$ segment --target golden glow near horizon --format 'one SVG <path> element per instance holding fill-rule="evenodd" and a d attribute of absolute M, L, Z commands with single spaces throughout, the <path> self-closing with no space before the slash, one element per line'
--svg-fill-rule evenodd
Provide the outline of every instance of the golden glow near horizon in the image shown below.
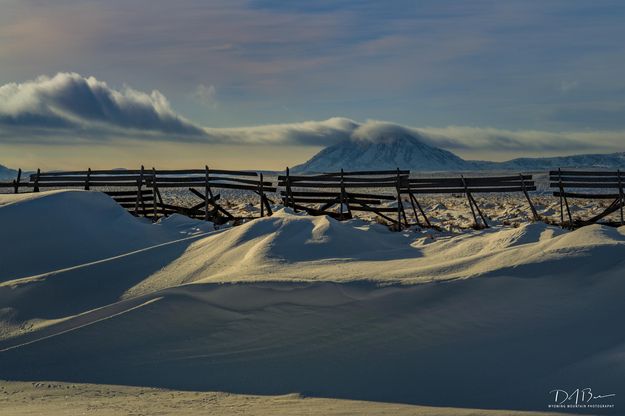
<path fill-rule="evenodd" d="M 16 145 L 0 145 L 1 164 L 14 169 L 32 170 L 39 168 L 44 170 L 61 169 L 84 169 L 88 167 L 93 169 L 130 168 L 141 165 L 166 169 L 202 167 L 208 165 L 213 168 L 234 169 L 279 170 L 302 163 L 319 151 L 321 147 L 303 146 L 226 145 L 187 143 L 152 142 L 137 141 L 112 144 L 66 145 L 45 146 L 28 144 Z"/>

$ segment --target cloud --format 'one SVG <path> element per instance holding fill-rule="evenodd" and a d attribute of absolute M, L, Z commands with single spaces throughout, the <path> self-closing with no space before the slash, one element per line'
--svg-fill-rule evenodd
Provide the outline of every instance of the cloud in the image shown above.
<path fill-rule="evenodd" d="M 450 150 L 470 150 L 477 151 L 481 150 L 493 153 L 520 152 L 560 152 L 567 153 L 585 151 L 598 152 L 625 151 L 625 130 L 564 131 L 559 132 L 532 130 L 510 130 L 489 128 L 458 126 L 450 126 L 442 128 L 426 128 L 414 129 L 423 135 L 431 143 Z"/>
<path fill-rule="evenodd" d="M 325 120 L 231 128 L 211 128 L 196 124 L 175 112 L 164 95 L 157 91 L 146 93 L 126 87 L 118 91 L 93 77 L 83 77 L 75 73 L 60 73 L 52 77 L 41 76 L 35 80 L 19 84 L 13 83 L 0 86 L 0 137 L 3 143 L 55 144 L 90 143 L 113 139 L 138 142 L 143 141 L 232 145 L 309 146 L 328 146 L 344 140 L 358 140 L 379 141 L 400 135 L 411 135 L 428 144 L 454 151 L 494 153 L 545 152 L 557 152 L 566 153 L 588 151 L 595 152 L 624 151 L 625 130 L 552 132 L 535 130 L 509 130 L 481 127 L 454 126 L 442 127 L 415 127 L 374 120 L 359 122 L 346 118 L 336 117 Z M 214 99 L 215 89 L 201 85 L 198 90 L 204 99 Z"/>
<path fill-rule="evenodd" d="M 13 135 L 22 137 L 26 134 L 75 133 L 95 137 L 100 136 L 157 135 L 172 135 L 192 138 L 205 135 L 204 130 L 174 112 L 164 95 L 155 90 L 148 94 L 128 87 L 118 90 L 112 88 L 93 77 L 84 77 L 75 73 L 59 73 L 52 77 L 41 76 L 34 80 L 21 83 L 11 83 L 0 86 L 0 127 L 6 137 Z"/>
<path fill-rule="evenodd" d="M 249 127 L 231 128 L 206 128 L 206 132 L 212 142 L 239 144 L 293 145 L 316 146 L 328 146 L 350 138 L 353 133 L 361 124 L 346 118 L 336 117 L 321 121 L 308 121 L 297 123 L 274 124 Z"/>

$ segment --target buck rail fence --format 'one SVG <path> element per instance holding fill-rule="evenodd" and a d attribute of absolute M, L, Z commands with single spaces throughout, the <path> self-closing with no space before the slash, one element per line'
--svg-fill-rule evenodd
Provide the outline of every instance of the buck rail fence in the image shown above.
<path fill-rule="evenodd" d="M 311 215 L 327 215 L 340 220 L 348 219 L 353 217 L 352 211 L 360 211 L 371 212 L 392 223 L 397 229 L 401 229 L 402 217 L 407 227 L 407 219 L 401 203 L 399 190 L 401 181 L 407 179 L 410 172 L 406 170 L 382 171 L 345 171 L 325 173 L 317 175 L 291 175 L 287 166 L 285 175 L 278 176 L 278 186 L 284 188 L 280 193 L 285 206 L 304 211 Z M 383 201 L 397 201 L 397 208 L 382 206 Z M 392 191 L 394 194 L 369 192 L 371 189 Z M 396 212 L 396 219 L 390 217 Z"/>
<path fill-rule="evenodd" d="M 521 174 L 503 176 L 455 177 L 412 178 L 408 170 L 339 171 L 312 175 L 292 175 L 288 167 L 283 175 L 277 175 L 277 182 L 265 179 L 262 172 L 203 168 L 173 170 L 147 169 L 143 167 L 133 170 L 124 169 L 44 172 L 40 170 L 26 176 L 20 168 L 14 180 L 0 183 L 0 187 L 18 193 L 22 190 L 36 192 L 45 189 L 81 188 L 86 190 L 97 189 L 107 194 L 132 214 L 157 220 L 159 217 L 177 213 L 218 223 L 255 217 L 239 215 L 230 209 L 227 199 L 221 196 L 221 190 L 242 191 L 259 200 L 259 217 L 272 215 L 274 202 L 269 196 L 277 192 L 285 206 L 314 215 L 328 215 L 339 220 L 353 218 L 353 212 L 370 212 L 388 221 L 397 230 L 410 226 L 406 210 L 410 203 L 417 225 L 431 227 L 431 223 L 418 198 L 425 194 L 462 194 L 466 196 L 476 228 L 488 227 L 487 217 L 473 195 L 483 193 L 523 193 L 535 221 L 540 219 L 529 193 L 537 190 L 533 175 Z M 554 189 L 553 195 L 560 199 L 560 222 L 562 226 L 573 227 L 595 223 L 620 211 L 620 225 L 625 225 L 625 176 L 621 171 L 549 170 L 550 188 Z M 602 212 L 587 219 L 573 218 L 569 204 L 571 198 L 611 200 L 610 205 Z M 189 207 L 167 201 L 163 197 L 161 189 L 186 189 L 198 200 Z M 617 224 L 613 221 L 606 224 Z"/>
<path fill-rule="evenodd" d="M 532 175 L 517 174 L 519 175 L 482 177 L 455 177 L 409 178 L 402 180 L 399 192 L 403 195 L 407 195 L 418 225 L 423 226 L 419 219 L 419 213 L 427 226 L 431 225 L 416 195 L 431 194 L 465 194 L 474 220 L 474 228 L 483 228 L 489 226 L 485 215 L 473 196 L 477 193 L 501 193 L 522 192 L 526 199 L 531 210 L 534 220 L 539 220 L 538 214 L 528 192 L 537 190 Z"/>
<path fill-rule="evenodd" d="M 272 182 L 264 180 L 263 173 L 230 170 L 210 169 L 206 166 L 204 169 L 178 170 L 153 170 L 151 178 L 147 181 L 147 186 L 152 189 L 159 199 L 159 205 L 165 209 L 175 210 L 179 207 L 163 203 L 160 193 L 160 189 L 173 188 L 186 188 L 202 202 L 190 208 L 189 211 L 208 220 L 218 223 L 239 219 L 220 204 L 221 195 L 216 193 L 215 190 L 224 189 L 229 189 L 252 192 L 258 196 L 260 204 L 260 217 L 267 215 L 272 215 L 271 202 L 265 193 L 276 192 L 276 188 L 272 186 Z"/>
<path fill-rule="evenodd" d="M 147 217 L 156 220 L 160 217 L 176 213 L 221 223 L 242 218 L 234 215 L 220 203 L 221 196 L 214 191 L 221 189 L 232 189 L 251 192 L 258 196 L 260 203 L 260 216 L 272 214 L 270 200 L 266 194 L 277 191 L 270 181 L 264 181 L 262 173 L 230 170 L 211 170 L 206 165 L 204 169 L 168 170 L 145 169 L 143 166 L 136 170 L 101 170 L 71 171 L 37 172 L 30 175 L 27 181 L 22 181 L 22 170 L 18 171 L 17 178 L 13 181 L 0 183 L 0 187 L 13 189 L 14 193 L 19 193 L 20 188 L 35 192 L 45 189 L 81 188 L 86 190 L 97 189 L 105 193 L 134 215 Z M 201 201 L 190 207 L 165 202 L 160 191 L 165 188 L 185 188 Z"/>
<path fill-rule="evenodd" d="M 625 221 L 623 209 L 625 204 L 624 186 L 625 176 L 620 170 L 614 171 L 595 171 L 563 170 L 559 169 L 549 172 L 550 187 L 557 189 L 552 194 L 560 199 L 560 215 L 561 225 L 572 228 L 596 223 L 613 213 L 620 211 L 620 225 L 625 225 Z M 569 198 L 604 200 L 612 200 L 609 206 L 602 212 L 588 219 L 573 218 L 569 204 Z M 567 213 L 568 221 L 565 221 L 565 208 Z"/>

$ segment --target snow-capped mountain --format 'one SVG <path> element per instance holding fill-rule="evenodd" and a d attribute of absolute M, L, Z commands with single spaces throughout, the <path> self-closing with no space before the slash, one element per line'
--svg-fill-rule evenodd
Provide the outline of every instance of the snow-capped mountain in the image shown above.
<path fill-rule="evenodd" d="M 414 169 L 434 171 L 457 170 L 468 170 L 476 168 L 472 162 L 466 161 L 451 152 L 427 144 L 414 134 L 403 131 L 381 132 L 372 138 L 353 138 L 345 140 L 324 149 L 308 161 L 291 169 L 295 172 L 316 172 L 333 171 L 342 168 L 346 170 L 391 169 Z"/>
<path fill-rule="evenodd" d="M 451 152 L 429 144 L 416 133 L 405 130 L 397 130 L 379 129 L 378 131 L 368 132 L 367 137 L 352 137 L 322 150 L 306 162 L 293 168 L 292 172 L 325 172 L 341 170 L 386 170 L 398 168 L 416 171 L 461 171 L 484 170 L 511 170 L 528 172 L 557 168 L 592 168 L 625 169 L 625 152 L 608 154 L 589 154 L 557 157 L 535 158 L 520 158 L 502 162 L 477 161 L 465 160 Z"/>

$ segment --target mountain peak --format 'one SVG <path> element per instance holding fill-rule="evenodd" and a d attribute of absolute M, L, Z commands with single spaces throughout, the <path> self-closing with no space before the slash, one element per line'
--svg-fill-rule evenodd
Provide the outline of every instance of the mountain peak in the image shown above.
<path fill-rule="evenodd" d="M 312 158 L 303 164 L 293 168 L 293 172 L 317 172 L 334 171 L 341 168 L 348 170 L 387 169 L 410 169 L 435 171 L 464 169 L 468 169 L 470 164 L 451 152 L 438 148 L 427 143 L 418 133 L 393 125 L 385 123 L 369 123 L 357 128 L 349 138 L 324 149 Z"/>

